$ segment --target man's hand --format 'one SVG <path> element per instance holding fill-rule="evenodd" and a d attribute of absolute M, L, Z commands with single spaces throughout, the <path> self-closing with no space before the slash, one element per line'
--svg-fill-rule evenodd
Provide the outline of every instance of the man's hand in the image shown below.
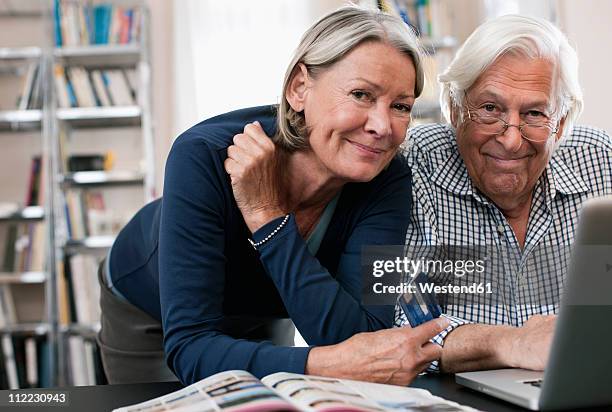
<path fill-rule="evenodd" d="M 249 229 L 253 232 L 272 220 L 285 214 L 282 203 L 281 175 L 279 171 L 279 155 L 276 147 L 272 140 L 267 136 L 258 122 L 246 124 L 243 133 L 234 136 L 233 140 L 234 144 L 229 146 L 227 150 L 228 156 L 224 163 L 225 170 L 230 174 L 233 193 L 238 206 Z"/>
<path fill-rule="evenodd" d="M 527 320 L 522 327 L 514 329 L 508 338 L 508 343 L 507 347 L 509 356 L 507 360 L 508 366 L 512 367 L 535 370 L 539 371 L 544 370 L 548 360 L 554 329 L 556 319 L 556 315 L 534 315 Z"/>
<path fill-rule="evenodd" d="M 314 348 L 310 351 L 305 373 L 313 375 L 360 380 L 381 383 L 401 385 L 407 385 L 433 361 L 439 359 L 441 354 L 441 347 L 428 341 L 448 326 L 448 321 L 442 317 L 423 324 L 415 328 L 406 327 L 383 330 L 375 332 L 360 333 L 339 344 Z"/>

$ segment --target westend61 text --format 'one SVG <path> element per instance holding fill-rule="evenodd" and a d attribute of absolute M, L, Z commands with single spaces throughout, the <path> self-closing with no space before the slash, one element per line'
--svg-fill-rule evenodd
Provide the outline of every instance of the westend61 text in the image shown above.
<path fill-rule="evenodd" d="M 429 294 L 433 293 L 438 294 L 492 294 L 492 288 L 491 283 L 474 283 L 470 285 L 454 285 L 450 284 L 444 285 L 437 285 L 433 283 L 429 283 L 409 284 L 405 282 L 398 285 L 384 285 L 381 283 L 375 283 L 373 286 L 373 292 L 377 294 L 396 294 L 417 293 L 417 287 L 420 292 Z"/>

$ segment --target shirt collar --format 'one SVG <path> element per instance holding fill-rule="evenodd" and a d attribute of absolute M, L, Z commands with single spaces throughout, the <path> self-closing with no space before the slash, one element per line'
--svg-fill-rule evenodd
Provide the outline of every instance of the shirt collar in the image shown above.
<path fill-rule="evenodd" d="M 547 167 L 547 171 L 549 178 L 549 182 L 552 182 L 549 189 L 550 191 L 551 199 L 554 199 L 556 192 L 557 192 L 567 195 L 584 193 L 590 191 L 590 186 L 576 173 L 574 171 L 560 156 L 553 155 Z"/>
<path fill-rule="evenodd" d="M 475 188 L 469 175 L 465 164 L 457 149 L 454 133 L 449 136 L 452 140 L 452 146 L 450 154 L 446 151 L 431 153 L 431 157 L 433 169 L 432 180 L 435 184 L 452 193 L 465 196 L 472 196 L 481 203 L 489 204 L 490 202 L 485 195 Z M 554 199 L 557 192 L 567 195 L 587 192 L 591 189 L 580 176 L 555 153 L 551 159 L 544 172 L 548 181 L 548 195 L 550 200 Z"/>

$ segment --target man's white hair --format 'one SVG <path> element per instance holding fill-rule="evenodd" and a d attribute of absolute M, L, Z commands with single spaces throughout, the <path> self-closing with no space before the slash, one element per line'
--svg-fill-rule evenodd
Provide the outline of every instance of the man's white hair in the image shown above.
<path fill-rule="evenodd" d="M 438 78 L 441 84 L 440 102 L 443 113 L 450 124 L 452 110 L 458 116 L 457 120 L 461 122 L 463 118 L 463 107 L 465 93 L 488 68 L 501 56 L 508 53 L 515 53 L 530 58 L 543 58 L 551 61 L 553 65 L 553 109 L 558 120 L 566 116 L 563 135 L 567 137 L 571 132 L 575 121 L 581 112 L 583 105 L 583 96 L 578 80 L 578 58 L 576 52 L 570 45 L 565 35 L 555 26 L 546 20 L 518 15 L 505 15 L 488 21 L 479 26 L 468 38 L 458 51 L 450 65 Z"/>

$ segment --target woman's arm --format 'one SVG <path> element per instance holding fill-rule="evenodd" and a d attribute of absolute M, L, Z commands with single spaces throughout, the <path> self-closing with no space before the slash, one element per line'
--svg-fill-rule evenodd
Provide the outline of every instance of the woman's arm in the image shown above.
<path fill-rule="evenodd" d="M 165 349 L 168 363 L 183 383 L 187 384 L 223 370 L 240 369 L 248 370 L 259 377 L 282 370 L 303 373 L 309 348 L 294 348 L 276 347 L 268 342 L 258 343 L 235 339 L 222 333 L 223 303 L 226 259 L 223 251 L 225 238 L 224 213 L 226 195 L 223 191 L 223 179 L 227 179 L 219 159 L 201 139 L 194 140 L 179 138 L 173 147 L 167 161 L 159 243 L 159 284 Z"/>
<path fill-rule="evenodd" d="M 347 224 L 352 225 L 352 231 L 341 253 L 335 277 L 308 251 L 306 244 L 299 233 L 293 217 L 272 239 L 260 247 L 260 258 L 267 272 L 274 282 L 292 319 L 305 340 L 312 345 L 326 345 L 338 343 L 360 332 L 372 331 L 392 327 L 394 306 L 365 306 L 360 303 L 362 290 L 361 257 L 362 247 L 368 245 L 404 245 L 407 222 L 409 218 L 411 200 L 410 173 L 398 161 L 392 165 L 383 178 L 379 179 L 380 186 L 369 194 L 367 206 L 356 220 Z M 255 233 L 253 240 L 257 241 L 266 236 L 281 220 L 276 219 Z"/>

